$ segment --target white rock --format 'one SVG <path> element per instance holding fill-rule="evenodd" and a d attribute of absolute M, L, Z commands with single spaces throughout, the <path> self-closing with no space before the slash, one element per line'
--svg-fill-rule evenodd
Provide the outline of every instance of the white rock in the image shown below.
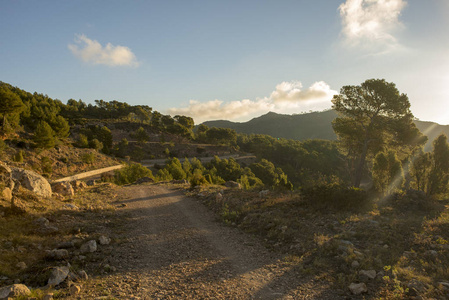
<path fill-rule="evenodd" d="M 11 201 L 12 199 L 12 190 L 10 188 L 6 187 L 7 188 L 4 188 L 0 195 L 0 197 L 1 197 L 7 201 Z"/>
<path fill-rule="evenodd" d="M 227 187 L 231 188 L 235 188 L 240 189 L 241 187 L 240 183 L 238 183 L 234 181 L 227 181 L 224 185 Z"/>
<path fill-rule="evenodd" d="M 366 293 L 368 291 L 365 283 L 351 283 L 349 287 L 350 290 L 352 294 L 357 295 L 364 293 Z"/>
<path fill-rule="evenodd" d="M 99 237 L 99 243 L 102 245 L 109 245 L 111 241 L 111 239 L 107 237 L 102 235 L 102 236 Z"/>
<path fill-rule="evenodd" d="M 91 240 L 86 243 L 82 245 L 80 249 L 81 253 L 91 253 L 96 251 L 97 249 L 97 244 L 95 240 Z"/>
<path fill-rule="evenodd" d="M 355 269 L 359 267 L 360 265 L 361 264 L 357 261 L 355 260 L 351 263 L 351 267 Z"/>
<path fill-rule="evenodd" d="M 58 260 L 61 259 L 67 258 L 69 255 L 68 251 L 65 249 L 54 249 L 52 250 L 47 250 L 46 252 L 48 257 L 50 257 Z"/>
<path fill-rule="evenodd" d="M 49 225 L 50 221 L 49 223 L 49 220 L 44 217 L 41 217 L 37 219 L 33 222 L 36 224 L 41 226 L 45 226 Z"/>
<path fill-rule="evenodd" d="M 69 273 L 69 267 L 65 266 L 61 266 L 63 267 L 59 267 L 53 268 L 52 272 L 48 281 L 48 285 L 55 286 L 63 282 L 67 277 Z"/>
<path fill-rule="evenodd" d="M 22 284 L 14 284 L 12 285 L 11 285 L 0 288 L 0 299 L 6 299 L 10 297 L 26 296 L 30 294 L 31 292 L 28 287 Z"/>
<path fill-rule="evenodd" d="M 68 203 L 66 204 L 65 205 L 64 203 L 63 208 L 74 210 L 80 209 L 74 204 Z"/>
<path fill-rule="evenodd" d="M 51 197 L 52 193 L 51 187 L 48 181 L 43 177 L 35 172 L 19 168 L 12 168 L 12 178 L 23 187 L 33 192 L 37 195 L 43 197 L 47 197 L 45 198 Z"/>
<path fill-rule="evenodd" d="M 359 275 L 368 277 L 369 279 L 373 279 L 375 278 L 377 274 L 375 270 L 360 270 L 359 273 Z"/>
<path fill-rule="evenodd" d="M 53 193 L 57 193 L 62 195 L 65 196 L 72 196 L 74 195 L 74 191 L 72 186 L 69 182 L 65 181 L 64 182 L 60 182 L 54 183 L 51 185 Z"/>
<path fill-rule="evenodd" d="M 268 190 L 263 190 L 259 192 L 259 196 L 260 198 L 264 198 L 267 197 L 270 191 Z"/>

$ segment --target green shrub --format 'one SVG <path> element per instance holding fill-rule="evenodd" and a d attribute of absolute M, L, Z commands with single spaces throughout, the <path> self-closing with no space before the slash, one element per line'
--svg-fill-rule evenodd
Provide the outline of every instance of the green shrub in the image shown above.
<path fill-rule="evenodd" d="M 48 157 L 45 156 L 41 158 L 41 166 L 43 173 L 50 174 L 51 174 L 53 170 L 52 169 L 52 160 Z"/>
<path fill-rule="evenodd" d="M 0 139 L 0 158 L 2 157 L 4 153 L 7 148 L 8 147 L 4 141 L 5 140 Z"/>
<path fill-rule="evenodd" d="M 149 169 L 145 167 L 140 164 L 129 164 L 124 167 L 120 169 L 115 171 L 114 177 L 115 181 L 116 184 L 121 185 L 132 183 L 141 178 L 145 177 L 149 177 L 153 179 L 154 179 L 154 177 L 150 169 Z"/>
<path fill-rule="evenodd" d="M 186 173 L 183 168 L 183 167 L 178 158 L 173 158 L 169 160 L 168 159 L 165 169 L 169 170 L 168 171 L 175 180 L 181 180 L 186 179 L 187 174 Z"/>
<path fill-rule="evenodd" d="M 166 169 L 159 169 L 156 176 L 156 181 L 166 181 L 173 180 L 173 178 L 169 171 Z"/>
<path fill-rule="evenodd" d="M 197 186 L 202 185 L 208 184 L 208 182 L 207 180 L 200 169 L 195 169 L 190 180 L 190 185 L 192 189 Z"/>
<path fill-rule="evenodd" d="M 106 173 L 101 174 L 100 179 L 103 182 L 115 182 L 115 174 L 110 172 Z"/>
<path fill-rule="evenodd" d="M 335 184 L 329 185 L 322 185 L 304 189 L 301 192 L 302 197 L 309 205 L 318 210 L 324 211 L 329 210 L 361 211 L 370 208 L 371 202 L 366 192 L 360 188 L 347 187 Z"/>
<path fill-rule="evenodd" d="M 239 183 L 240 183 L 243 189 L 248 190 L 256 188 L 262 188 L 264 185 L 262 181 L 258 178 L 254 176 L 243 175 L 236 181 Z"/>
<path fill-rule="evenodd" d="M 129 143 L 127 139 L 125 138 L 124 138 L 116 145 L 115 149 L 115 153 L 118 157 L 122 157 L 123 158 L 128 154 L 129 148 Z"/>
<path fill-rule="evenodd" d="M 83 162 L 89 164 L 93 164 L 94 160 L 95 162 L 96 155 L 93 153 L 87 153 L 83 154 L 81 158 Z"/>
<path fill-rule="evenodd" d="M 34 140 L 36 144 L 37 147 L 47 149 L 53 148 L 56 144 L 55 132 L 53 130 L 48 123 L 44 121 L 40 121 L 38 124 L 34 133 Z"/>
<path fill-rule="evenodd" d="M 89 141 L 89 148 L 95 149 L 97 151 L 101 151 L 99 150 L 103 149 L 103 143 L 98 140 L 99 139 L 93 139 Z"/>
<path fill-rule="evenodd" d="M 139 162 L 143 159 L 145 155 L 145 150 L 140 147 L 135 147 L 132 152 L 131 154 L 131 158 L 135 161 Z"/>
<path fill-rule="evenodd" d="M 136 138 L 139 143 L 144 143 L 148 141 L 149 140 L 149 136 L 146 131 L 143 127 L 140 127 L 139 129 L 134 132 L 133 136 Z"/>
<path fill-rule="evenodd" d="M 76 143 L 76 146 L 80 148 L 88 148 L 89 146 L 89 144 L 87 136 L 83 134 L 80 134 Z"/>

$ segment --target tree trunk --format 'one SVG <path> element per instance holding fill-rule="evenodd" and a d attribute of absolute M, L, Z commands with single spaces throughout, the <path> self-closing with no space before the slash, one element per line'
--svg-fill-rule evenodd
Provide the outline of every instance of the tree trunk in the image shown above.
<path fill-rule="evenodd" d="M 367 152 L 368 150 L 368 142 L 367 138 L 364 142 L 363 148 L 362 151 L 360 158 L 360 160 L 355 173 L 354 183 L 354 187 L 359 188 L 360 186 L 361 181 L 363 172 L 363 168 L 365 164 Z"/>

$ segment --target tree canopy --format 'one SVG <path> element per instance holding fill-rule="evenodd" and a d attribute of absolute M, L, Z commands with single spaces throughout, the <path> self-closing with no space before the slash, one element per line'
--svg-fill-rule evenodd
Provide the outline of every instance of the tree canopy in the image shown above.
<path fill-rule="evenodd" d="M 353 169 L 353 185 L 359 188 L 368 154 L 372 156 L 390 146 L 407 152 L 420 145 L 424 144 L 426 140 L 413 123 L 413 116 L 410 110 L 410 104 L 407 95 L 399 92 L 394 83 L 387 82 L 383 79 L 370 79 L 357 86 L 343 86 L 338 94 L 333 97 L 332 103 L 339 116 L 333 121 L 333 126 L 341 146 L 346 150 L 347 157 L 352 161 Z"/>
<path fill-rule="evenodd" d="M 8 115 L 11 114 L 16 114 L 20 113 L 23 109 L 24 105 L 22 101 L 19 96 L 3 86 L 0 86 L 0 113 L 2 116 L 3 121 L 2 122 L 2 129 L 5 129 L 6 121 Z"/>

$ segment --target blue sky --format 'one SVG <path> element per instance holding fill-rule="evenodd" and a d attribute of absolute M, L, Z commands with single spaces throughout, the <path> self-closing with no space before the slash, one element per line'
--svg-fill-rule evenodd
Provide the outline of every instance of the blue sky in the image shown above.
<path fill-rule="evenodd" d="M 36 1 L 3 0 L 0 7 L 0 80 L 29 91 L 47 94 L 64 102 L 71 98 L 91 103 L 96 99 L 125 101 L 131 104 L 146 104 L 163 113 L 191 115 L 197 123 L 211 119 L 226 119 L 244 121 L 270 111 L 290 114 L 330 108 L 332 95 L 345 85 L 357 85 L 370 78 L 383 78 L 396 84 L 400 92 L 408 94 L 413 114 L 420 119 L 449 125 L 449 0 L 332 0 L 260 1 Z"/>

